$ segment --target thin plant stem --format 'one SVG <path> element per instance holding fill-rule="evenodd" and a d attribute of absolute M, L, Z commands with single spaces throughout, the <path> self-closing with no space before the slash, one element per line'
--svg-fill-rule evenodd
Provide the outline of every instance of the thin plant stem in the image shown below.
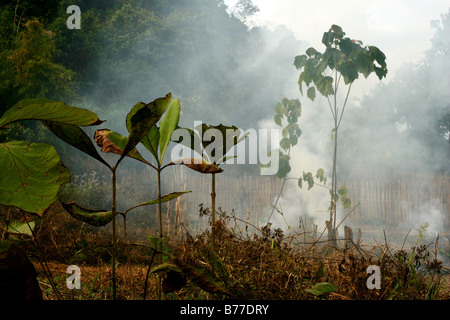
<path fill-rule="evenodd" d="M 116 265 L 116 253 L 117 255 L 116 248 L 117 250 L 116 241 L 116 190 L 116 167 L 112 167 L 111 169 L 112 173 L 112 186 L 113 190 L 112 199 L 112 251 L 112 286 L 113 300 L 116 300 L 116 269 L 115 271 Z"/>
<path fill-rule="evenodd" d="M 33 243 L 40 253 L 38 257 L 39 262 L 45 273 L 50 283 L 50 284 L 56 295 L 59 300 L 64 300 L 64 299 L 53 281 L 52 275 L 50 270 L 45 259 L 43 262 L 42 255 L 43 251 L 38 240 L 37 241 L 37 236 L 34 231 L 31 227 L 27 219 L 23 210 L 20 210 L 23 217 L 28 227 L 32 234 L 33 238 Z"/>
<path fill-rule="evenodd" d="M 211 224 L 211 232 L 212 240 L 211 238 L 212 245 L 212 249 L 215 250 L 215 199 L 216 195 L 215 190 L 215 173 L 212 173 L 212 188 L 211 199 L 212 203 Z"/>

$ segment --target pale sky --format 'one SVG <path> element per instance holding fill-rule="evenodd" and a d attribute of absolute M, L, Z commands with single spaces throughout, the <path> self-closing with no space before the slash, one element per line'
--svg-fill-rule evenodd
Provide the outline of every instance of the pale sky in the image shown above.
<path fill-rule="evenodd" d="M 430 25 L 431 20 L 439 20 L 441 14 L 448 12 L 450 5 L 448 0 L 358 0 L 347 0 L 343 1 L 331 0 L 315 0 L 311 1 L 291 0 L 253 0 L 253 3 L 259 7 L 260 11 L 257 15 L 257 23 L 273 27 L 279 25 L 284 25 L 294 33 L 299 40 L 304 40 L 319 51 L 323 51 L 324 47 L 321 41 L 323 32 L 328 31 L 332 24 L 336 24 L 342 27 L 347 36 L 353 39 L 362 40 L 364 44 L 377 46 L 387 55 L 388 73 L 387 81 L 395 74 L 395 70 L 407 62 L 416 62 L 423 58 L 424 51 L 430 48 L 432 38 L 434 30 Z M 238 0 L 226 0 L 227 5 L 232 6 Z M 376 82 L 376 76 L 370 77 Z"/>

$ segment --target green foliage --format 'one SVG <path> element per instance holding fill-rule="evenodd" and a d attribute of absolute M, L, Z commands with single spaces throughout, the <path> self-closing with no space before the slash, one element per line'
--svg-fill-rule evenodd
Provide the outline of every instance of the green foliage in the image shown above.
<path fill-rule="evenodd" d="M 275 105 L 275 113 L 274 120 L 276 124 L 282 128 L 282 138 L 280 141 L 280 146 L 281 148 L 279 158 L 279 169 L 276 176 L 281 179 L 286 177 L 291 170 L 289 163 L 290 159 L 289 152 L 291 147 L 295 146 L 297 144 L 302 132 L 298 124 L 298 119 L 301 115 L 301 105 L 298 99 L 292 100 L 285 98 Z"/>
<path fill-rule="evenodd" d="M 44 29 L 44 26 L 38 20 L 30 20 L 24 24 L 24 29 L 18 34 L 16 38 L 12 38 L 6 46 L 0 53 L 0 64 L 3 70 L 0 74 L 0 79 L 5 80 L 0 87 L 0 96 L 4 104 L 0 109 L 0 114 L 6 111 L 10 105 L 14 104 L 21 99 L 47 96 L 52 99 L 62 99 L 72 96 L 74 92 L 74 79 L 75 75 L 73 71 L 55 62 L 58 52 L 54 40 L 54 35 L 51 31 Z"/>
<path fill-rule="evenodd" d="M 58 155 L 52 146 L 45 144 L 30 143 L 23 141 L 12 141 L 6 143 L 0 144 L 0 166 L 2 169 L 0 180 L 1 185 L 0 192 L 0 204 L 15 206 L 29 212 L 35 213 L 42 216 L 48 207 L 57 200 L 57 194 L 62 184 L 70 182 L 70 174 L 68 169 L 61 163 Z"/>
<path fill-rule="evenodd" d="M 33 235 L 33 231 L 35 227 L 35 223 L 34 221 L 24 222 L 18 220 L 14 220 L 12 221 L 8 221 L 6 225 L 2 226 L 2 230 L 3 229 L 10 234 L 17 237 L 32 237 Z"/>
<path fill-rule="evenodd" d="M 0 145 L 0 157 L 2 172 L 0 178 L 2 189 L 0 193 L 0 203 L 8 205 L 13 205 L 25 210 L 42 216 L 47 208 L 57 199 L 57 194 L 61 186 L 70 181 L 70 172 L 61 162 L 53 146 L 42 144 L 30 143 L 23 141 L 11 141 Z M 68 106 L 62 102 L 55 102 L 42 98 L 37 99 L 28 99 L 20 101 L 0 118 L 0 125 L 5 126 L 22 120 L 38 120 L 45 121 L 49 124 L 55 122 L 68 126 L 77 125 L 90 126 L 103 122 L 93 113 L 84 109 Z"/>
<path fill-rule="evenodd" d="M 107 225 L 112 219 L 112 211 L 99 210 L 95 210 L 84 208 L 80 206 L 73 202 L 67 203 L 62 202 L 63 207 L 71 216 L 77 220 L 88 223 L 89 224 L 98 227 Z"/>
<path fill-rule="evenodd" d="M 294 60 L 294 64 L 297 69 L 301 71 L 298 82 L 300 91 L 303 95 L 303 83 L 308 87 L 307 95 L 311 100 L 315 100 L 315 92 L 314 87 L 324 96 L 334 95 L 337 90 L 337 83 L 333 86 L 334 79 L 326 71 L 337 72 L 343 77 L 345 85 L 353 83 L 361 73 L 366 79 L 373 71 L 380 80 L 387 75 L 386 60 L 385 55 L 376 46 L 364 46 L 361 41 L 352 40 L 346 36 L 341 27 L 336 25 L 332 25 L 331 29 L 323 34 L 322 43 L 326 46 L 326 50 L 322 54 L 313 48 L 309 48 L 304 55 L 296 56 Z M 309 87 L 312 83 L 315 86 Z"/>
<path fill-rule="evenodd" d="M 334 227 L 336 222 L 336 202 L 340 199 L 345 209 L 351 207 L 351 201 L 347 196 L 348 191 L 346 187 L 342 187 L 337 191 L 337 146 L 338 132 L 346 106 L 352 83 L 362 74 L 366 79 L 373 71 L 380 80 L 387 75 L 386 57 L 383 52 L 374 46 L 363 46 L 362 41 L 347 38 L 341 27 L 333 24 L 329 31 L 323 33 L 322 42 L 327 49 L 322 53 L 311 47 L 306 50 L 305 54 L 296 56 L 294 60 L 294 65 L 300 72 L 298 83 L 300 92 L 303 96 L 303 84 L 308 88 L 306 94 L 309 99 L 314 100 L 316 96 L 316 90 L 327 99 L 334 122 L 331 137 L 334 143 L 332 178 L 330 193 L 331 198 L 330 205 L 330 221 L 334 221 Z M 347 92 L 342 107 L 338 107 L 337 96 L 342 78 L 347 86 Z M 314 178 L 311 173 L 303 173 L 303 177 L 299 179 L 298 184 L 301 189 L 303 181 L 307 181 L 309 190 L 314 184 Z M 323 182 L 327 182 L 322 169 L 316 173 L 316 178 Z M 329 96 L 334 96 L 332 104 Z"/>
<path fill-rule="evenodd" d="M 313 288 L 309 289 L 305 289 L 305 291 L 311 293 L 316 296 L 322 298 L 324 298 L 328 293 L 337 291 L 338 289 L 334 284 L 326 282 L 322 282 L 315 285 Z"/>

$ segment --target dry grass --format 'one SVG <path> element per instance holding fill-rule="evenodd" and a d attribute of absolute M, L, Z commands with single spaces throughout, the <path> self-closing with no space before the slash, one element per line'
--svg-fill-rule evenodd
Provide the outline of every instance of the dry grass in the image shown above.
<path fill-rule="evenodd" d="M 167 248 L 171 258 L 166 262 L 175 264 L 176 260 L 196 268 L 202 272 L 197 282 L 188 279 L 186 285 L 179 279 L 169 285 L 168 273 L 150 274 L 147 280 L 152 251 L 148 247 L 148 241 L 142 246 L 133 245 L 125 253 L 125 246 L 120 246 L 117 273 L 117 299 L 142 300 L 146 286 L 146 299 L 159 299 L 160 278 L 163 280 L 163 299 L 169 300 L 200 299 L 214 298 L 294 300 L 315 299 L 347 300 L 412 299 L 450 299 L 448 270 L 436 258 L 432 247 L 420 246 L 407 250 L 393 250 L 388 244 L 369 247 L 360 247 L 347 250 L 331 248 L 324 242 L 301 244 L 300 240 L 285 236 L 281 230 L 273 229 L 270 225 L 257 229 L 247 223 L 239 221 L 223 212 L 219 212 L 221 216 L 216 225 L 216 252 L 211 251 L 208 231 L 192 237 L 186 231 L 182 237 L 168 241 Z M 29 250 L 39 274 L 39 280 L 45 299 L 57 299 L 54 290 L 50 285 L 37 258 L 39 254 L 44 257 L 59 291 L 64 299 L 91 300 L 111 300 L 111 268 L 109 258 L 110 237 L 107 229 L 92 229 L 65 216 L 55 208 L 40 231 L 38 241 L 45 244 L 41 254 L 30 246 Z M 68 275 L 65 270 L 69 264 L 77 264 L 82 271 L 81 290 L 68 290 L 65 282 Z M 381 270 L 381 289 L 368 289 L 366 283 L 369 276 L 366 271 L 369 265 L 378 265 Z M 338 290 L 317 296 L 308 291 L 320 283 L 332 283 Z M 198 285 L 198 281 L 210 281 L 210 289 L 221 288 L 228 292 L 229 296 L 218 293 L 208 293 Z M 208 215 L 208 209 L 201 213 Z"/>

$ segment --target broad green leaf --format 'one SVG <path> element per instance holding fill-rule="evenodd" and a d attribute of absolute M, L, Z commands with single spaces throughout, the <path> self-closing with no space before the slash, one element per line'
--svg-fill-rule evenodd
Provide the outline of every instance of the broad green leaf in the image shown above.
<path fill-rule="evenodd" d="M 104 164 L 108 167 L 110 166 L 99 154 L 97 150 L 93 144 L 91 140 L 83 130 L 77 126 L 73 125 L 50 121 L 46 121 L 42 120 L 41 122 L 55 135 L 62 140 L 67 143 L 89 155 Z"/>
<path fill-rule="evenodd" d="M 276 174 L 279 179 L 286 177 L 286 176 L 291 170 L 291 168 L 289 164 L 290 158 L 288 155 L 284 154 L 280 154 L 279 159 L 279 166 L 277 174 Z"/>
<path fill-rule="evenodd" d="M 330 93 L 330 89 L 332 89 L 333 78 L 329 76 L 324 76 L 319 79 L 320 80 L 315 81 L 316 86 L 320 93 L 324 96 L 328 96 Z"/>
<path fill-rule="evenodd" d="M 312 289 L 305 289 L 305 291 L 309 292 L 315 295 L 316 296 L 320 296 L 325 294 L 328 293 L 337 291 L 338 289 L 335 285 L 327 282 L 317 283 Z"/>
<path fill-rule="evenodd" d="M 289 137 L 289 141 L 291 145 L 291 146 L 295 146 L 298 142 L 298 137 L 294 135 L 292 135 Z"/>
<path fill-rule="evenodd" d="M 57 200 L 57 194 L 61 186 L 66 183 L 70 182 L 70 172 L 61 162 L 56 150 L 51 146 L 47 144 L 30 143 L 23 141 L 12 141 L 0 144 L 0 203 L 6 205 L 13 205 L 25 211 L 38 214 L 42 216 L 46 210 L 53 202 Z"/>
<path fill-rule="evenodd" d="M 313 187 L 314 183 L 314 180 L 311 172 L 305 173 L 303 171 L 303 180 L 308 182 L 308 190 L 309 190 Z"/>
<path fill-rule="evenodd" d="M 372 58 L 377 61 L 378 64 L 382 67 L 386 67 L 386 61 L 385 63 L 386 57 L 382 51 L 378 48 L 374 46 L 370 46 L 368 47 Z"/>
<path fill-rule="evenodd" d="M 33 235 L 32 231 L 33 231 L 35 226 L 35 222 L 34 221 L 24 222 L 17 220 L 15 220 L 11 221 L 2 227 L 4 230 L 11 234 L 22 235 L 31 236 Z"/>
<path fill-rule="evenodd" d="M 291 144 L 289 138 L 286 137 L 284 138 L 280 141 L 280 147 L 284 149 L 284 150 L 288 150 L 290 148 Z"/>
<path fill-rule="evenodd" d="M 159 156 L 158 149 L 160 137 L 160 131 L 159 127 L 156 125 L 154 125 L 147 134 L 141 141 L 141 142 L 151 153 L 154 157 L 157 162 L 159 162 Z"/>
<path fill-rule="evenodd" d="M 159 140 L 160 156 L 159 163 L 161 164 L 167 147 L 171 139 L 172 134 L 174 130 L 178 124 L 180 112 L 180 103 L 178 99 L 174 99 L 168 108 L 166 113 L 162 119 L 160 123 L 159 133 L 160 135 Z"/>
<path fill-rule="evenodd" d="M 102 152 L 109 153 L 113 153 L 121 155 L 123 154 L 123 149 L 127 142 L 127 137 L 121 135 L 115 132 L 108 129 L 100 129 L 95 132 L 94 136 L 94 140 L 97 144 L 101 148 Z M 148 165 L 153 166 L 149 162 L 145 160 L 137 150 L 138 149 L 134 148 L 126 156 L 133 158 L 142 162 Z"/>
<path fill-rule="evenodd" d="M 346 197 L 348 192 L 348 188 L 346 186 L 342 186 L 342 187 L 337 190 L 339 191 L 337 191 L 340 196 Z"/>
<path fill-rule="evenodd" d="M 352 51 L 355 44 L 352 40 L 348 38 L 345 38 L 340 41 L 339 46 L 340 50 L 347 56 L 351 54 Z"/>
<path fill-rule="evenodd" d="M 274 122 L 279 126 L 282 126 L 282 116 L 279 114 L 275 114 L 274 118 Z"/>
<path fill-rule="evenodd" d="M 334 24 L 331 26 L 331 30 L 335 33 L 337 38 L 339 39 L 343 39 L 341 38 L 346 34 L 342 31 L 344 30 L 339 26 Z"/>
<path fill-rule="evenodd" d="M 343 198 L 342 204 L 343 202 L 344 209 L 348 209 L 351 205 L 351 200 L 347 198 L 345 198 L 344 200 Z"/>
<path fill-rule="evenodd" d="M 320 168 L 317 170 L 316 177 L 319 178 L 323 178 L 325 171 L 324 173 L 324 169 Z"/>
<path fill-rule="evenodd" d="M 25 99 L 20 101 L 5 112 L 0 120 L 0 127 L 16 121 L 25 120 L 46 120 L 81 126 L 87 126 L 100 124 L 105 121 L 100 120 L 96 114 L 88 110 L 67 105 L 63 102 L 55 102 L 45 98 L 39 98 L 35 99 Z"/>
<path fill-rule="evenodd" d="M 335 35 L 332 31 L 328 31 L 330 32 L 324 32 L 322 39 L 322 42 L 325 46 L 330 47 L 333 42 Z"/>
<path fill-rule="evenodd" d="M 351 83 L 358 78 L 358 67 L 356 63 L 354 61 L 350 60 L 351 61 L 347 61 L 339 66 L 338 71 L 343 75 L 345 84 L 347 84 Z"/>
<path fill-rule="evenodd" d="M 123 148 L 123 152 L 116 165 L 118 165 L 123 158 L 147 135 L 150 130 L 159 120 L 167 108 L 171 100 L 171 94 L 169 93 L 163 98 L 159 98 L 150 103 L 143 106 L 141 102 L 134 106 L 127 116 L 127 129 L 129 124 L 129 134 L 126 146 Z"/>
<path fill-rule="evenodd" d="M 274 109 L 277 115 L 278 113 L 281 117 L 283 113 L 283 105 L 279 102 L 278 102 L 275 107 Z"/>
<path fill-rule="evenodd" d="M 157 204 L 160 202 L 163 203 L 174 199 L 186 193 L 190 193 L 192 191 L 185 191 L 181 192 L 174 192 L 167 195 L 162 196 L 160 200 L 159 198 L 145 202 L 132 207 L 126 210 L 124 213 L 125 214 L 131 210 L 136 208 L 142 206 Z"/>
<path fill-rule="evenodd" d="M 308 87 L 307 93 L 307 97 L 313 101 L 314 101 L 314 100 L 316 96 L 315 88 L 314 87 L 310 87 L 309 89 Z"/>
<path fill-rule="evenodd" d="M 355 57 L 355 60 L 357 64 L 358 68 L 358 72 L 359 72 L 363 74 L 365 78 L 367 78 L 373 70 L 373 66 L 371 62 L 367 52 L 365 50 L 362 50 L 358 51 Z"/>
<path fill-rule="evenodd" d="M 317 53 L 317 49 L 316 51 L 313 47 L 311 47 L 306 50 L 306 54 L 310 57 L 316 54 Z"/>
<path fill-rule="evenodd" d="M 387 73 L 387 69 L 380 68 L 376 66 L 374 66 L 374 70 L 377 76 L 380 80 L 384 77 L 385 77 Z"/>
<path fill-rule="evenodd" d="M 294 60 L 294 64 L 297 69 L 298 70 L 304 67 L 306 62 L 308 58 L 306 55 L 298 55 L 300 56 L 296 56 Z"/>
<path fill-rule="evenodd" d="M 335 48 L 330 48 L 326 50 L 329 51 L 330 55 L 330 57 L 328 61 L 328 64 L 331 69 L 334 69 L 338 67 L 343 59 L 343 53 L 339 50 Z"/>
<path fill-rule="evenodd" d="M 104 226 L 111 222 L 113 217 L 112 211 L 100 210 L 94 210 L 85 208 L 80 206 L 73 202 L 67 203 L 62 202 L 63 207 L 71 216 L 77 220 L 84 222 L 97 227 Z"/>

